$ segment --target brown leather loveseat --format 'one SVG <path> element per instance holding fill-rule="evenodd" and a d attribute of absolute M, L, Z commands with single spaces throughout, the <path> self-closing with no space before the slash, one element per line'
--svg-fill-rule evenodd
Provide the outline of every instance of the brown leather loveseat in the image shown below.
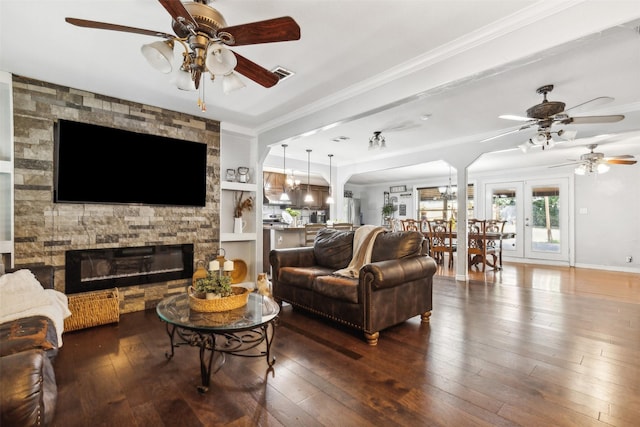
<path fill-rule="evenodd" d="M 432 308 L 432 279 L 436 269 L 436 262 L 430 257 L 422 254 L 423 235 L 417 231 L 384 232 L 376 235 L 370 255 L 370 262 L 361 267 L 357 278 L 338 276 L 332 273 L 348 266 L 353 256 L 354 231 L 343 231 L 326 228 L 318 232 L 313 247 L 275 249 L 270 252 L 270 261 L 272 272 L 273 295 L 276 299 L 361 330 L 370 345 L 377 345 L 379 331 L 421 314 L 423 323 L 428 321 Z"/>
<path fill-rule="evenodd" d="M 54 416 L 57 398 L 57 388 L 53 365 L 52 363 L 58 351 L 58 340 L 56 328 L 51 318 L 36 314 L 0 323 L 0 426 L 45 426 L 50 424 Z M 53 266 L 28 266 L 44 289 L 53 289 Z"/>

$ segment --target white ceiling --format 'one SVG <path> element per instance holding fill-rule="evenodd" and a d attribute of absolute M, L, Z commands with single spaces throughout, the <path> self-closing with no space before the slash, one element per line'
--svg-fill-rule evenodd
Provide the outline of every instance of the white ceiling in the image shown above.
<path fill-rule="evenodd" d="M 307 0 L 216 0 L 210 4 L 223 14 L 229 26 L 283 16 L 292 16 L 301 27 L 301 40 L 232 48 L 238 53 L 268 69 L 281 65 L 297 74 L 268 90 L 243 77 L 246 88 L 224 95 L 216 82 L 206 84 L 206 113 L 196 107 L 197 93 L 178 90 L 170 77 L 151 69 L 140 53 L 140 46 L 155 40 L 150 36 L 75 27 L 63 21 L 66 16 L 171 33 L 171 17 L 156 0 L 0 0 L 0 69 L 19 75 L 222 121 L 223 129 L 255 135 L 263 151 L 275 147 L 264 164 L 281 166 L 282 142 L 289 143 L 286 161 L 306 165 L 306 149 L 311 148 L 313 169 L 329 164 L 327 154 L 334 154 L 333 165 L 349 168 L 356 174 L 348 182 L 361 184 L 420 179 L 433 174 L 447 175 L 449 166 L 439 159 L 472 152 L 485 153 L 470 169 L 476 171 L 551 165 L 579 157 L 596 135 L 609 134 L 598 149 L 607 155 L 640 154 L 640 8 L 637 1 L 563 1 Z M 545 83 L 556 85 L 548 99 L 566 102 L 567 108 L 599 96 L 612 96 L 615 101 L 572 115 L 625 114 L 625 120 L 614 124 L 562 126 L 562 130 L 578 130 L 578 139 L 543 152 L 524 154 L 514 148 L 534 134 L 534 128 L 483 143 L 477 141 L 513 128 L 517 123 L 497 118 L 501 114 L 525 115 L 525 110 L 543 99 L 534 90 Z M 386 130 L 387 150 L 367 151 L 368 139 L 375 130 Z M 344 142 L 331 141 L 340 135 L 350 138 Z"/>

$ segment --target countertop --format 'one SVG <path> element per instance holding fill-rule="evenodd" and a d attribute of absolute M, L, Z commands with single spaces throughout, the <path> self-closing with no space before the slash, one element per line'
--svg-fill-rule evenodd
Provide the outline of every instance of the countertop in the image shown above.
<path fill-rule="evenodd" d="M 288 231 L 302 231 L 306 228 L 304 226 L 290 227 L 289 225 L 285 224 L 263 224 L 263 229 L 267 230 Z"/>

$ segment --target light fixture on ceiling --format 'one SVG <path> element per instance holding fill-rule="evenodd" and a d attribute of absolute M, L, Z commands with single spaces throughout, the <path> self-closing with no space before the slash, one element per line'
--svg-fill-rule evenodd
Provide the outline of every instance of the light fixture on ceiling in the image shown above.
<path fill-rule="evenodd" d="M 201 35 L 194 38 L 195 42 L 190 41 L 191 51 L 184 41 L 179 38 L 165 41 L 158 41 L 141 46 L 142 54 L 152 67 L 161 72 L 167 74 L 173 70 L 173 51 L 174 41 L 178 41 L 184 50 L 182 62 L 177 72 L 176 83 L 177 87 L 182 90 L 202 90 L 198 100 L 198 105 L 202 111 L 206 111 L 206 105 L 204 99 L 204 76 L 208 71 L 212 81 L 216 78 L 222 79 L 222 87 L 225 94 L 245 86 L 234 70 L 237 65 L 237 58 L 235 54 L 220 43 Z"/>
<path fill-rule="evenodd" d="M 171 25 L 174 34 L 102 22 L 66 17 L 65 22 L 80 27 L 140 34 L 165 39 L 143 45 L 140 51 L 154 69 L 166 74 L 176 71 L 176 84 L 180 90 L 200 90 L 198 104 L 202 111 L 206 111 L 204 96 L 205 77 L 208 73 L 213 81 L 216 77 L 222 81 L 222 89 L 226 93 L 245 86 L 234 71 L 267 88 L 273 87 L 286 75 L 291 76 L 292 72 L 288 70 L 272 72 L 230 50 L 226 46 L 241 46 L 298 40 L 300 39 L 300 28 L 293 18 L 287 16 L 232 26 L 228 26 L 220 11 L 208 5 L 213 0 L 195 0 L 182 2 L 178 0 L 160 0 L 161 4 L 172 17 Z M 182 46 L 182 58 L 175 62 L 173 48 L 177 42 Z"/>
<path fill-rule="evenodd" d="M 312 196 L 310 192 L 310 154 L 312 150 L 311 149 L 307 149 L 306 151 L 308 155 L 308 161 L 307 182 L 307 192 L 305 196 L 304 201 L 306 203 L 310 203 L 314 201 Z"/>
<path fill-rule="evenodd" d="M 161 72 L 167 74 L 174 70 L 174 57 L 173 50 L 175 42 L 179 43 L 183 49 L 181 61 L 177 71 L 176 80 L 177 87 L 182 90 L 201 90 L 198 105 L 202 111 L 206 111 L 206 105 L 204 99 L 204 77 L 208 72 L 212 81 L 216 78 L 221 78 L 224 94 L 245 86 L 234 72 L 237 62 L 237 58 L 235 54 L 224 46 L 226 34 L 217 30 L 227 27 L 224 17 L 216 10 L 204 4 L 200 4 L 190 7 L 193 22 L 183 21 L 178 23 L 174 21 L 174 30 L 180 35 L 176 36 L 161 33 L 157 35 L 168 39 L 164 41 L 158 41 L 143 45 L 141 49 L 142 54 L 152 67 Z"/>
<path fill-rule="evenodd" d="M 580 165 L 574 169 L 574 173 L 581 176 L 589 174 L 603 174 L 609 171 L 610 167 L 608 164 L 595 162 L 588 162 Z"/>
<path fill-rule="evenodd" d="M 385 137 L 381 135 L 382 131 L 375 131 L 372 137 L 370 137 L 369 142 L 369 150 L 381 149 L 385 149 L 386 148 L 386 144 Z"/>
<path fill-rule="evenodd" d="M 282 193 L 279 199 L 282 204 L 289 204 L 290 200 L 289 196 L 286 191 L 285 185 L 284 181 L 283 184 Z M 287 144 L 282 144 L 283 150 L 283 175 L 286 176 L 286 150 Z"/>
<path fill-rule="evenodd" d="M 329 160 L 329 194 L 326 200 L 327 205 L 328 204 L 333 204 L 334 200 L 332 196 L 332 175 L 331 177 L 332 169 L 332 160 L 333 154 L 328 154 Z"/>
<path fill-rule="evenodd" d="M 457 186 L 453 186 L 452 183 L 452 179 L 451 177 L 452 173 L 452 169 L 450 165 L 449 167 L 449 182 L 447 186 L 444 186 L 438 187 L 438 189 L 440 193 L 441 199 L 446 200 L 451 200 L 455 198 L 457 193 Z"/>
<path fill-rule="evenodd" d="M 557 142 L 552 137 L 553 133 L 565 140 L 569 141 L 573 141 L 578 131 L 568 131 L 560 130 L 556 132 L 553 132 L 546 129 L 540 129 L 536 134 L 536 135 L 524 143 L 517 146 L 526 154 L 530 148 L 539 147 L 543 150 L 553 148 Z"/>

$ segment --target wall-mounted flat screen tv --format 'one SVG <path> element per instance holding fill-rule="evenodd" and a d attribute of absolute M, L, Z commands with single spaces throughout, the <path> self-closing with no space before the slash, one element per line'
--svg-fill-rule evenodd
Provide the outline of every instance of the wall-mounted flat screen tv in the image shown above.
<path fill-rule="evenodd" d="M 207 144 L 200 143 L 65 120 L 58 120 L 55 125 L 54 170 L 54 202 L 69 203 L 140 204 L 186 206 L 206 206 L 206 170 Z"/>

